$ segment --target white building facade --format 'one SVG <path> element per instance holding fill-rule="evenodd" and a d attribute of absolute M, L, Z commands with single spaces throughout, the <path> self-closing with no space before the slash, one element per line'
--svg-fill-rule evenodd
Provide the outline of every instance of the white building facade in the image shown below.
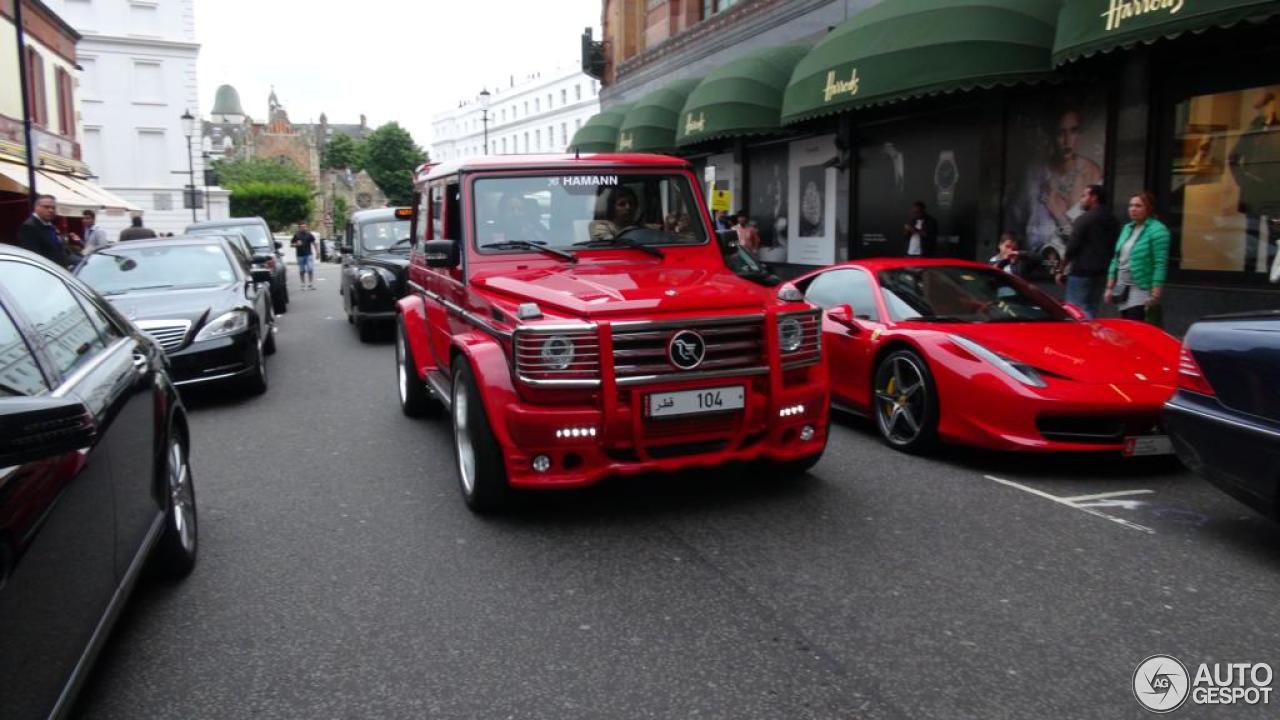
<path fill-rule="evenodd" d="M 599 82 L 574 67 L 533 75 L 520 82 L 512 81 L 508 87 L 489 89 L 488 134 L 489 154 L 559 153 L 565 151 L 576 130 L 599 110 Z M 437 115 L 433 119 L 430 156 L 433 161 L 448 161 L 485 154 L 485 131 L 482 104 L 478 97 L 460 104 L 457 108 Z"/>
<path fill-rule="evenodd" d="M 197 70 L 198 45 L 195 41 L 195 0 L 45 0 L 83 36 L 76 51 L 82 69 L 79 92 L 82 118 L 82 156 L 99 184 L 143 210 L 144 224 L 159 233 L 180 233 L 193 221 L 193 210 L 184 206 L 184 191 L 192 167 L 197 190 L 204 191 Z M 225 218 L 229 213 L 228 193 L 215 188 L 195 212 L 197 220 Z M 128 217 L 103 217 L 100 222 L 112 237 L 130 222 Z M 188 150 L 187 130 L 181 118 L 185 112 L 195 117 L 195 135 Z"/>

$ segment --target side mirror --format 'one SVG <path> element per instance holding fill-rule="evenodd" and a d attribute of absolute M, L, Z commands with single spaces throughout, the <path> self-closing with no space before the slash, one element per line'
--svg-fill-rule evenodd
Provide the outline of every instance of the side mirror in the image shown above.
<path fill-rule="evenodd" d="M 0 466 L 14 466 L 41 459 L 53 457 L 88 447 L 93 443 L 96 431 L 93 416 L 82 402 L 73 398 L 45 396 L 9 398 L 0 406 Z"/>
<path fill-rule="evenodd" d="M 1074 320 L 1081 321 L 1089 320 L 1086 313 L 1079 307 L 1071 303 L 1065 303 L 1063 306 L 1066 311 Z"/>
<path fill-rule="evenodd" d="M 847 304 L 834 306 L 827 311 L 827 317 L 832 321 L 838 324 L 851 329 L 856 328 L 854 321 L 854 312 L 852 307 Z"/>
<path fill-rule="evenodd" d="M 426 264 L 430 267 L 439 268 L 455 268 L 461 265 L 459 243 L 452 240 L 431 240 L 423 243 L 423 252 Z"/>
<path fill-rule="evenodd" d="M 281 241 L 276 240 L 273 244 L 276 250 L 280 250 L 284 247 Z"/>
<path fill-rule="evenodd" d="M 258 268 L 256 267 L 251 269 L 251 278 L 254 283 L 268 283 L 272 280 L 273 272 L 267 268 Z"/>

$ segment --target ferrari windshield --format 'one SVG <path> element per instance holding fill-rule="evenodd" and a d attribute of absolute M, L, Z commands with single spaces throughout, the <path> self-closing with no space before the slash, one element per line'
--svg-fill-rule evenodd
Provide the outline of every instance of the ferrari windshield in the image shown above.
<path fill-rule="evenodd" d="M 896 321 L 917 320 L 936 322 L 970 322 L 974 323 L 1059 321 L 1071 318 L 1065 309 L 1046 295 L 1023 284 L 1007 273 L 991 269 L 962 266 L 915 266 L 881 271 L 878 276 L 882 294 L 891 318 Z"/>
<path fill-rule="evenodd" d="M 364 253 L 384 251 L 394 248 L 409 250 L 409 243 L 404 242 L 410 238 L 411 229 L 409 220 L 386 219 L 388 220 L 366 222 L 358 225 L 358 231 L 360 246 Z"/>
<path fill-rule="evenodd" d="M 683 174 L 619 174 L 603 171 L 598 174 L 546 175 L 480 179 L 475 184 L 475 222 L 477 245 L 482 252 L 530 252 L 527 243 L 566 251 L 593 248 L 635 251 L 635 247 L 705 244 L 708 236 L 689 183 Z"/>

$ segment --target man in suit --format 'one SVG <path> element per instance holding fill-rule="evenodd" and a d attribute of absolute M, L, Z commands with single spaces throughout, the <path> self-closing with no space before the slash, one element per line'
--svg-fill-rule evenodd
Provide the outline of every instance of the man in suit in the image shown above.
<path fill-rule="evenodd" d="M 52 224 L 57 214 L 56 201 L 52 195 L 39 195 L 36 199 L 35 207 L 32 216 L 20 226 L 16 244 L 21 247 L 44 257 L 61 267 L 67 267 L 70 261 L 65 245 Z"/>

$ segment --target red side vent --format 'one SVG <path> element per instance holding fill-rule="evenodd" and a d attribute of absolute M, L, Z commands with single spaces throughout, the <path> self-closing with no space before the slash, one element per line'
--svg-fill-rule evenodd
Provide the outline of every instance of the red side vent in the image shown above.
<path fill-rule="evenodd" d="M 1215 392 L 1205 377 L 1200 367 L 1189 349 L 1185 345 L 1181 348 L 1178 372 L 1179 388 L 1204 395 L 1214 396 Z"/>

